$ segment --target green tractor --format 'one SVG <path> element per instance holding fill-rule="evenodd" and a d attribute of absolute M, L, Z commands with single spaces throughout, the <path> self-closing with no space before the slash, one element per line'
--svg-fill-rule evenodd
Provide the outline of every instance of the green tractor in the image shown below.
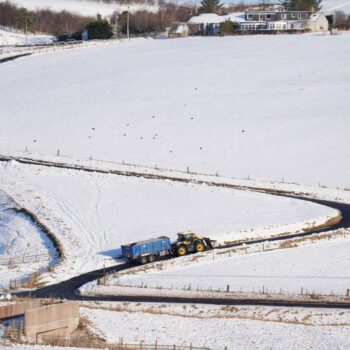
<path fill-rule="evenodd" d="M 172 243 L 172 251 L 174 255 L 178 256 L 182 256 L 186 255 L 190 253 L 195 253 L 213 249 L 215 241 L 211 240 L 207 237 L 199 236 L 191 232 L 186 233 L 178 233 L 177 241 Z"/>

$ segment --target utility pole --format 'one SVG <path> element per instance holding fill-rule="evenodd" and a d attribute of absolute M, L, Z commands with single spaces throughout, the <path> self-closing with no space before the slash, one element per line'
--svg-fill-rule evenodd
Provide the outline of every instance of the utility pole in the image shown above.
<path fill-rule="evenodd" d="M 27 34 L 28 30 L 28 17 L 26 17 L 25 29 L 26 41 L 26 45 L 28 45 L 28 32 Z"/>
<path fill-rule="evenodd" d="M 128 4 L 127 17 L 127 39 L 129 40 L 130 39 L 129 30 L 129 6 Z"/>
<path fill-rule="evenodd" d="M 117 40 L 118 38 L 118 1 L 116 1 L 116 9 L 114 13 L 114 21 L 115 23 L 114 22 L 115 28 L 115 36 Z"/>

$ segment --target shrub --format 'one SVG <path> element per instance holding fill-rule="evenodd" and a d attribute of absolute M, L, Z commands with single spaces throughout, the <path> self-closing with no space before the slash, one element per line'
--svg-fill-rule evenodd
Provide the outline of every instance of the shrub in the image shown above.
<path fill-rule="evenodd" d="M 113 29 L 111 25 L 105 20 L 95 20 L 97 21 L 90 22 L 87 26 L 86 28 L 88 32 L 88 35 L 89 39 L 110 39 L 113 35 Z"/>
<path fill-rule="evenodd" d="M 227 35 L 232 35 L 238 32 L 239 30 L 239 25 L 238 23 L 228 20 L 226 21 L 221 23 L 220 26 L 220 34 L 224 36 Z"/>

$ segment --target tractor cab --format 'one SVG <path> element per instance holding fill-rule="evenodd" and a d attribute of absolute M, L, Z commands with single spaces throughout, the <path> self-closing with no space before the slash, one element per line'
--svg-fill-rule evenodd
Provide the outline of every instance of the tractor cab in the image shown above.
<path fill-rule="evenodd" d="M 178 233 L 177 243 L 178 242 L 185 242 L 191 244 L 193 244 L 195 236 L 194 233 L 188 232 L 190 233 Z"/>

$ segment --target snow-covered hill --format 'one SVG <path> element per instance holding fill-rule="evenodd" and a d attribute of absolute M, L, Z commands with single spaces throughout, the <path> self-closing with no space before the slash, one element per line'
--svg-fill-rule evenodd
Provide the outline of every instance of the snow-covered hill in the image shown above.
<path fill-rule="evenodd" d="M 53 42 L 54 38 L 53 36 L 45 35 L 38 35 L 28 34 L 27 37 L 24 33 L 10 29 L 12 28 L 0 27 L 0 46 L 20 45 L 24 45 L 26 44 L 30 45 L 41 44 L 49 44 Z"/>
<path fill-rule="evenodd" d="M 248 177 L 267 180 L 290 181 L 306 184 L 349 187 L 349 170 L 350 146 L 348 134 L 350 102 L 348 95 L 350 84 L 350 66 L 347 59 L 350 48 L 349 34 L 345 33 L 337 37 L 314 34 L 296 35 L 227 37 L 223 38 L 191 38 L 183 40 L 148 40 L 33 56 L 0 66 L 1 83 L 0 90 L 1 119 L 0 138 L 0 152 L 7 153 L 26 150 L 54 155 L 59 149 L 62 154 L 74 156 L 150 165 L 185 171 L 187 166 L 194 171 L 239 177 Z"/>
<path fill-rule="evenodd" d="M 97 0 L 98 1 L 90 0 L 11 0 L 11 3 L 28 8 L 29 9 L 34 10 L 38 8 L 48 8 L 54 11 L 60 11 L 64 10 L 72 12 L 86 16 L 95 16 L 99 13 L 103 16 L 109 16 L 115 11 L 121 12 L 127 10 L 128 4 L 105 3 L 105 2 Z M 143 4 L 133 3 L 131 2 L 129 6 L 130 12 L 135 12 L 139 10 L 147 10 L 153 12 L 158 11 L 158 5 L 148 4 L 146 2 Z"/>
<path fill-rule="evenodd" d="M 172 239 L 176 239 L 176 232 L 191 230 L 217 239 L 219 243 L 255 237 L 263 237 L 297 231 L 324 223 L 331 218 L 338 215 L 337 211 L 326 207 L 307 202 L 255 193 L 203 186 L 124 177 L 63 170 L 17 164 L 6 164 L 0 163 L 0 186 L 19 201 L 21 205 L 32 210 L 57 237 L 62 244 L 66 257 L 65 261 L 50 274 L 49 281 L 66 279 L 75 275 L 98 268 L 102 268 L 104 264 L 115 264 L 114 258 L 118 253 L 121 244 L 163 235 L 167 235 Z"/>

